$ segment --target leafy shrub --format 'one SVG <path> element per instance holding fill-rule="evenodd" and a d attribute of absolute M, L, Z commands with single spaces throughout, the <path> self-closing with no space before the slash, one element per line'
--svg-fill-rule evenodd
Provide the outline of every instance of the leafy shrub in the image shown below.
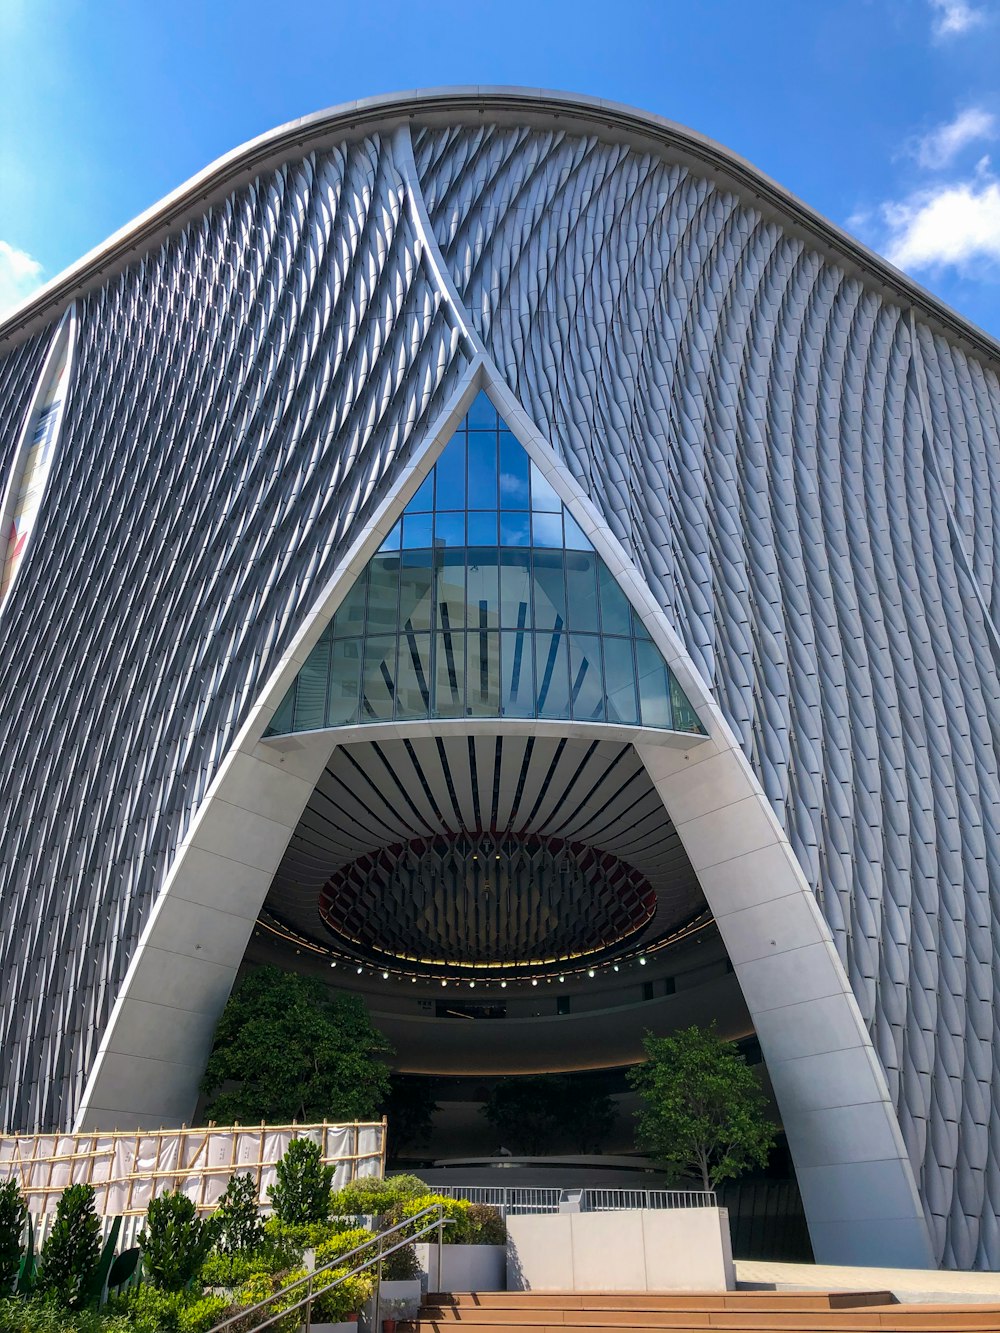
<path fill-rule="evenodd" d="M 336 1218 L 323 1222 L 296 1224 L 285 1223 L 276 1217 L 271 1217 L 265 1222 L 263 1248 L 271 1250 L 284 1258 L 284 1267 L 301 1263 L 303 1250 L 316 1249 L 333 1237 L 346 1231 L 355 1229 L 357 1224 L 353 1218 Z"/>
<path fill-rule="evenodd" d="M 218 1248 L 221 1252 L 230 1254 L 250 1252 L 258 1248 L 263 1238 L 263 1224 L 259 1210 L 257 1189 L 251 1174 L 231 1175 L 215 1215 L 218 1228 Z"/>
<path fill-rule="evenodd" d="M 414 1175 L 402 1175 L 384 1178 L 374 1177 L 361 1177 L 350 1182 L 342 1189 L 330 1197 L 330 1213 L 335 1216 L 381 1215 L 392 1209 L 394 1205 L 403 1200 L 428 1194 L 429 1186 Z"/>
<path fill-rule="evenodd" d="M 410 1244 L 394 1251 L 383 1260 L 382 1271 L 382 1281 L 411 1281 L 419 1279 L 421 1275 L 421 1270 L 414 1246 Z"/>
<path fill-rule="evenodd" d="M 281 1290 L 307 1275 L 304 1268 L 276 1274 L 255 1274 L 239 1288 L 236 1297 L 240 1306 L 251 1307 L 273 1296 Z M 295 1304 L 305 1296 L 306 1290 L 305 1285 L 302 1288 L 277 1298 L 268 1305 L 265 1317 L 275 1315 Z M 269 1326 L 277 1333 L 297 1333 L 302 1319 L 302 1311 L 298 1309 Z M 257 1315 L 253 1324 L 248 1323 L 248 1329 L 260 1322 L 262 1315 Z"/>
<path fill-rule="evenodd" d="M 471 1243 L 486 1245 L 504 1245 L 507 1237 L 505 1221 L 497 1208 L 491 1205 L 474 1203 L 469 1206 L 468 1216 L 472 1237 Z"/>
<path fill-rule="evenodd" d="M 307 1138 L 293 1138 L 275 1168 L 276 1178 L 275 1184 L 268 1187 L 268 1193 L 277 1216 L 282 1222 L 294 1224 L 325 1222 L 330 1215 L 330 1202 L 334 1167 L 322 1165 L 320 1146 Z"/>
<path fill-rule="evenodd" d="M 112 1315 L 94 1310 L 69 1312 L 54 1301 L 40 1298 L 25 1300 L 0 1298 L 0 1333 L 147 1333 L 147 1329 L 139 1330 L 123 1315 Z"/>
<path fill-rule="evenodd" d="M 333 1323 L 345 1321 L 349 1315 L 360 1310 L 368 1300 L 374 1287 L 374 1276 L 368 1273 L 362 1273 L 345 1279 L 314 1300 L 312 1318 L 313 1322 L 328 1322 Z M 325 1275 L 326 1280 L 330 1280 L 348 1272 L 348 1267 L 341 1270 L 333 1269 L 329 1275 Z"/>
<path fill-rule="evenodd" d="M 0 1295 L 6 1295 L 11 1291 L 18 1274 L 22 1250 L 22 1238 L 27 1217 L 27 1208 L 25 1199 L 16 1180 L 11 1179 L 0 1184 Z"/>
<path fill-rule="evenodd" d="M 167 1292 L 178 1292 L 195 1280 L 216 1239 L 217 1225 L 214 1218 L 199 1219 L 193 1202 L 180 1192 L 166 1192 L 150 1200 L 147 1212 L 146 1226 L 137 1239 L 143 1253 L 144 1266 L 154 1285 Z"/>
<path fill-rule="evenodd" d="M 38 1288 L 41 1293 L 50 1295 L 70 1309 L 80 1309 L 87 1301 L 101 1254 L 100 1223 L 95 1209 L 93 1188 L 85 1183 L 66 1187 L 59 1199 L 53 1226 L 42 1248 Z"/>
<path fill-rule="evenodd" d="M 315 1250 L 316 1267 L 320 1268 L 341 1256 L 374 1240 L 374 1233 L 366 1228 L 357 1227 L 339 1232 L 320 1243 Z M 373 1247 L 370 1251 L 363 1251 L 353 1258 L 349 1266 L 354 1267 L 376 1253 Z"/>
<path fill-rule="evenodd" d="M 110 1307 L 124 1316 L 129 1333 L 205 1333 L 221 1321 L 231 1307 L 231 1303 L 223 1297 L 204 1295 L 199 1292 L 169 1291 L 148 1285 L 142 1285 L 110 1303 Z"/>
<path fill-rule="evenodd" d="M 245 1282 L 255 1273 L 269 1271 L 267 1264 L 263 1263 L 256 1253 L 252 1256 L 240 1253 L 219 1253 L 213 1252 L 208 1255 L 199 1272 L 199 1280 L 204 1286 L 221 1287 L 235 1287 Z"/>
<path fill-rule="evenodd" d="M 451 1220 L 443 1229 L 444 1244 L 476 1243 L 475 1229 L 469 1215 L 472 1205 L 467 1201 L 430 1193 L 422 1196 L 403 1200 L 395 1205 L 390 1216 L 383 1220 L 388 1224 L 414 1217 L 424 1209 L 435 1204 L 441 1205 L 444 1217 Z M 411 1230 L 418 1230 L 431 1220 L 429 1215 L 420 1219 Z M 422 1239 L 435 1239 L 434 1233 Z M 400 1238 L 408 1233 L 400 1232 Z"/>

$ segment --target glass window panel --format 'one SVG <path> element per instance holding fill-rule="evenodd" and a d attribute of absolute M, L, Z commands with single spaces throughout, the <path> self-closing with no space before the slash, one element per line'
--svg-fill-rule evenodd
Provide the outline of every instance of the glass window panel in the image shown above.
<path fill-rule="evenodd" d="M 657 649 L 651 642 L 640 640 L 635 643 L 642 726 L 671 728 L 669 689 L 666 666 Z"/>
<path fill-rule="evenodd" d="M 535 547 L 546 548 L 563 548 L 562 519 L 561 514 L 535 513 L 532 516 L 532 543 Z"/>
<path fill-rule="evenodd" d="M 592 544 L 569 512 L 564 512 L 565 543 L 566 549 L 588 551 L 593 549 Z"/>
<path fill-rule="evenodd" d="M 370 722 L 392 719 L 395 688 L 395 665 L 397 640 L 395 636 L 375 636 L 366 638 L 364 645 L 362 676 L 361 716 L 363 721 Z"/>
<path fill-rule="evenodd" d="M 569 626 L 574 632 L 597 633 L 599 628 L 596 567 L 598 558 L 594 554 L 580 551 L 567 552 L 565 563 L 566 567 L 567 605 Z"/>
<path fill-rule="evenodd" d="M 508 546 L 527 547 L 531 544 L 530 515 L 526 512 L 500 512 L 500 539 L 501 545 Z"/>
<path fill-rule="evenodd" d="M 678 731 L 691 732 L 702 732 L 703 728 L 696 713 L 673 674 L 668 668 L 669 683 L 673 729 Z"/>
<path fill-rule="evenodd" d="M 333 620 L 334 634 L 339 637 L 363 634 L 365 626 L 365 609 L 369 570 L 367 566 L 350 589 L 337 611 Z"/>
<path fill-rule="evenodd" d="M 554 632 L 535 634 L 535 652 L 537 715 L 542 718 L 569 718 L 570 712 L 567 637 L 565 633 Z"/>
<path fill-rule="evenodd" d="M 375 556 L 370 564 L 369 583 L 369 593 L 366 624 L 369 633 L 381 630 L 395 632 L 398 626 L 398 592 L 400 560 L 398 556 Z"/>
<path fill-rule="evenodd" d="M 499 587 L 498 552 L 495 548 L 471 548 L 468 552 L 467 595 L 467 623 L 469 629 L 494 628 L 499 625 Z"/>
<path fill-rule="evenodd" d="M 485 429 L 496 428 L 498 422 L 497 411 L 485 392 L 480 391 L 468 410 L 466 421 L 470 429 Z"/>
<path fill-rule="evenodd" d="M 463 629 L 466 623 L 466 552 L 464 548 L 441 551 L 437 556 L 437 627 L 444 630 Z"/>
<path fill-rule="evenodd" d="M 630 605 L 621 588 L 603 561 L 598 558 L 598 567 L 602 632 L 606 635 L 629 635 L 631 631 L 631 618 Z"/>
<path fill-rule="evenodd" d="M 470 503 L 482 508 L 496 508 L 498 497 L 497 470 L 497 437 L 495 433 L 470 432 L 468 454 L 468 493 Z"/>
<path fill-rule="evenodd" d="M 468 524 L 468 546 L 496 546 L 498 539 L 497 512 L 485 512 L 470 511 L 467 516 Z"/>
<path fill-rule="evenodd" d="M 411 514 L 406 511 L 403 522 L 403 536 L 402 545 L 404 549 L 413 549 L 428 548 L 432 547 L 433 517 L 430 513 Z"/>
<path fill-rule="evenodd" d="M 633 645 L 630 639 L 616 639 L 605 637 L 603 641 L 607 718 L 608 722 L 635 725 L 639 720 L 637 704 L 635 668 L 633 656 Z"/>
<path fill-rule="evenodd" d="M 500 702 L 500 634 L 494 631 L 480 633 L 468 632 L 467 637 L 467 699 L 468 713 L 473 716 L 499 716 Z"/>
<path fill-rule="evenodd" d="M 400 585 L 399 628 L 404 629 L 408 626 L 413 630 L 430 630 L 434 624 L 433 592 L 434 588 L 434 575 L 432 565 L 432 551 L 404 552 L 401 562 Z"/>
<path fill-rule="evenodd" d="M 285 734 L 294 731 L 294 704 L 296 688 L 294 683 L 284 698 L 275 713 L 267 730 L 267 734 Z"/>
<path fill-rule="evenodd" d="M 465 516 L 464 512 L 440 512 L 435 515 L 434 540 L 436 546 L 459 547 L 464 547 L 466 543 L 465 534 Z"/>
<path fill-rule="evenodd" d="M 434 477 L 435 469 L 432 469 L 406 506 L 404 513 L 408 514 L 420 512 L 428 512 L 434 509 Z"/>
<path fill-rule="evenodd" d="M 500 552 L 500 623 L 504 628 L 531 628 L 531 578 L 529 553 L 507 549 Z"/>
<path fill-rule="evenodd" d="M 380 551 L 398 550 L 400 547 L 402 520 L 398 520 L 393 527 L 379 548 Z"/>
<path fill-rule="evenodd" d="M 601 644 L 598 636 L 573 634 L 570 638 L 571 703 L 574 720 L 592 722 L 605 720 L 604 687 L 601 659 Z"/>
<path fill-rule="evenodd" d="M 564 570 L 564 553 L 560 551 L 533 551 L 534 622 L 536 630 L 562 629 L 566 622 L 566 612 Z"/>
<path fill-rule="evenodd" d="M 465 717 L 465 633 L 440 633 L 435 636 L 435 670 L 433 700 L 433 715 L 437 717 Z"/>
<path fill-rule="evenodd" d="M 325 727 L 327 686 L 329 673 L 330 643 L 320 643 L 313 649 L 299 673 L 296 684 L 294 723 L 295 731 L 318 729 Z"/>
<path fill-rule="evenodd" d="M 502 635 L 502 687 L 501 708 L 503 716 L 530 717 L 534 715 L 535 701 L 533 678 L 533 637 L 530 633 L 506 631 Z"/>
<path fill-rule="evenodd" d="M 632 619 L 633 629 L 633 633 L 636 638 L 651 641 L 649 633 L 638 614 L 633 609 Z"/>
<path fill-rule="evenodd" d="M 431 662 L 430 657 L 431 634 L 411 633 L 400 636 L 396 686 L 396 717 L 402 719 L 428 717 L 430 705 Z"/>
<path fill-rule="evenodd" d="M 536 464 L 532 461 L 530 465 L 531 493 L 531 508 L 536 512 L 562 513 L 562 501 Z"/>
<path fill-rule="evenodd" d="M 436 509 L 441 510 L 464 510 L 466 506 L 466 436 L 464 431 L 458 431 L 447 443 L 435 466 L 436 480 Z"/>
<path fill-rule="evenodd" d="M 529 507 L 529 459 L 519 441 L 506 430 L 501 430 L 499 436 L 499 484 L 501 508 L 526 511 Z"/>
<path fill-rule="evenodd" d="M 342 639 L 333 643 L 327 712 L 327 724 L 334 727 L 357 722 L 359 712 L 359 689 L 362 646 L 360 639 Z"/>

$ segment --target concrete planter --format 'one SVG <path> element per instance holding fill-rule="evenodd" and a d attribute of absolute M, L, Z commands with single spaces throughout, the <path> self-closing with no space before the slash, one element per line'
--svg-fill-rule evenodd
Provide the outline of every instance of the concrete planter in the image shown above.
<path fill-rule="evenodd" d="M 329 1323 L 320 1323 L 312 1322 L 310 1326 L 310 1333 L 357 1333 L 358 1327 L 358 1320 Z M 300 1333 L 305 1333 L 305 1324 L 300 1326 Z"/>
<path fill-rule="evenodd" d="M 383 1281 L 380 1286 L 380 1298 L 379 1321 L 377 1328 L 381 1328 L 381 1321 L 392 1319 L 401 1320 L 408 1320 L 416 1317 L 421 1302 L 422 1292 L 421 1280 L 417 1278 L 411 1280 Z"/>
<path fill-rule="evenodd" d="M 437 1246 L 417 1242 L 415 1249 L 423 1275 L 422 1285 L 425 1290 L 438 1291 L 506 1291 L 506 1247 L 498 1245 L 445 1244 L 441 1251 L 441 1273 L 437 1272 Z"/>
<path fill-rule="evenodd" d="M 614 1292 L 727 1291 L 736 1287 L 726 1209 L 684 1208 L 512 1216 L 507 1219 L 507 1289 L 511 1291 Z"/>

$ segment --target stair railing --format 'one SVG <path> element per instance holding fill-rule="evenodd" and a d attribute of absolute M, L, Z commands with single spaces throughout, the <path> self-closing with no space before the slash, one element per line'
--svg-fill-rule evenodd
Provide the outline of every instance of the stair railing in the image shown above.
<path fill-rule="evenodd" d="M 391 1254 L 433 1232 L 437 1231 L 437 1285 L 441 1282 L 443 1230 L 452 1220 L 444 1215 L 444 1208 L 439 1202 L 424 1208 L 412 1216 L 378 1233 L 370 1240 L 341 1255 L 250 1307 L 246 1307 L 213 1327 L 210 1333 L 221 1333 L 238 1325 L 242 1333 L 258 1333 L 298 1310 L 304 1310 L 303 1325 L 306 1333 L 310 1331 L 313 1302 L 337 1286 L 365 1271 L 377 1266 L 375 1293 L 376 1311 L 380 1292 L 382 1261 Z M 255 1317 L 280 1300 L 281 1307 L 267 1318 L 255 1323 Z M 369 1251 L 367 1256 L 344 1273 L 344 1265 Z M 302 1290 L 301 1297 L 285 1305 L 283 1299 Z M 384 1240 L 399 1235 L 394 1244 L 384 1247 Z M 338 1273 L 328 1281 L 320 1282 L 324 1275 L 330 1275 L 335 1269 Z M 412 1227 L 422 1219 L 427 1219 L 416 1229 Z"/>

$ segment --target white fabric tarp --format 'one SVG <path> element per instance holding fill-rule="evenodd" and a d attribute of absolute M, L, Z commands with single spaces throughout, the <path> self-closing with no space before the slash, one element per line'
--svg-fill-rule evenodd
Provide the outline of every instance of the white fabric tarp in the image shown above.
<path fill-rule="evenodd" d="M 334 1186 L 337 1190 L 357 1176 L 380 1176 L 384 1170 L 385 1124 L 376 1122 L 341 1125 L 218 1127 L 147 1132 L 0 1136 L 0 1180 L 16 1178 L 27 1198 L 29 1211 L 36 1216 L 54 1212 L 60 1195 L 68 1185 L 82 1182 L 94 1185 L 98 1213 L 110 1216 L 144 1213 L 151 1197 L 170 1190 L 179 1190 L 192 1199 L 203 1213 L 214 1209 L 232 1174 L 250 1173 L 255 1182 L 261 1207 L 268 1207 L 267 1187 L 274 1182 L 274 1167 L 293 1137 L 308 1137 L 322 1146 L 324 1161 L 335 1167 Z"/>

